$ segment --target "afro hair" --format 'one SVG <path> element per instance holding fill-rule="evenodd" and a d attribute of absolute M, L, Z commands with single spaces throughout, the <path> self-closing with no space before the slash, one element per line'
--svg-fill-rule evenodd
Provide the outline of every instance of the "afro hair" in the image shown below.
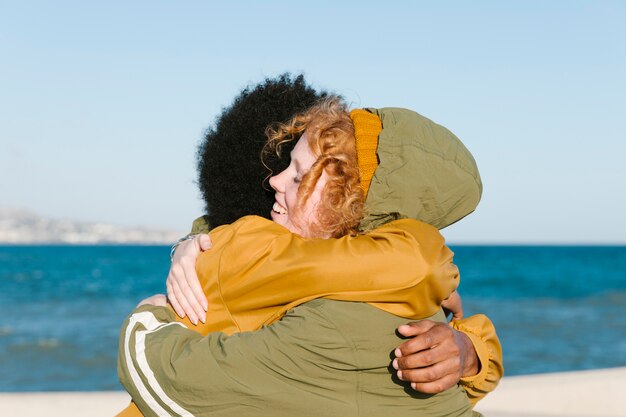
<path fill-rule="evenodd" d="M 317 92 L 305 82 L 303 75 L 292 78 L 290 74 L 286 73 L 272 79 L 268 78 L 263 82 L 253 87 L 247 87 L 237 96 L 231 106 L 223 109 L 212 127 L 207 130 L 197 152 L 198 179 L 200 190 L 204 199 L 208 222 L 212 228 L 233 222 L 245 215 L 257 215 L 268 218 L 274 201 L 274 193 L 264 181 L 270 173 L 261 161 L 261 154 L 266 141 L 265 131 L 268 125 L 276 122 L 285 123 L 295 115 L 307 109 L 327 94 Z M 289 163 L 289 154 L 296 141 L 285 145 L 282 150 L 283 157 L 265 157 L 265 164 L 275 173 L 282 171 Z"/>

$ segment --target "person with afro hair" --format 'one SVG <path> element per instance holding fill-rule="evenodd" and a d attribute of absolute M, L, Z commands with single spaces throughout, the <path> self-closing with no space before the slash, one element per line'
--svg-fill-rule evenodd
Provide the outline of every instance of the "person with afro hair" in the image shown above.
<path fill-rule="evenodd" d="M 195 222 L 189 239 L 182 241 L 173 255 L 173 262 L 167 282 L 169 300 L 173 309 L 182 317 L 188 316 L 189 325 L 205 320 L 207 305 L 195 271 L 195 262 L 200 251 L 212 247 L 207 235 L 195 236 L 196 232 L 232 223 L 249 214 L 268 218 L 275 200 L 274 193 L 265 184 L 268 168 L 274 173 L 281 172 L 290 162 L 279 157 L 260 159 L 261 152 L 266 142 L 265 131 L 272 122 L 285 123 L 296 114 L 302 112 L 328 94 L 318 93 L 306 84 L 302 75 L 293 78 L 287 73 L 253 87 L 244 89 L 231 106 L 224 109 L 212 128 L 208 129 L 198 152 L 199 186 L 205 201 L 207 214 Z M 491 326 L 458 326 L 454 329 L 444 322 L 422 321 L 398 327 L 398 332 L 406 337 L 414 337 L 396 349 L 394 365 L 401 380 L 411 382 L 412 389 L 430 394 L 448 392 L 460 382 L 473 404 L 494 388 L 502 374 L 500 358 L 496 353 L 500 346 Z M 257 403 L 249 395 L 256 395 L 271 387 L 249 386 L 237 394 L 243 386 L 236 382 L 231 393 L 227 386 L 238 379 L 237 372 L 266 375 L 263 369 L 269 363 L 255 362 L 265 354 L 256 355 L 258 348 L 277 350 L 279 355 L 287 354 L 297 370 L 299 361 L 309 361 L 310 357 L 300 356 L 300 352 L 315 353 L 312 357 L 324 357 L 326 348 L 318 343 L 325 338 L 319 326 L 309 332 L 312 321 L 319 324 L 325 302 L 338 303 L 334 301 L 313 300 L 300 306 L 295 319 L 297 324 L 293 341 L 279 330 L 274 333 L 268 329 L 254 342 L 256 331 L 240 338 L 233 337 L 215 342 L 225 346 L 206 347 L 212 351 L 215 347 L 225 379 L 215 388 L 225 405 L 241 394 L 248 398 L 244 402 Z M 166 409 L 185 416 L 185 410 L 180 408 L 164 393 L 152 392 L 154 385 L 146 397 L 158 396 L 155 404 L 140 398 L 142 410 L 163 410 L 164 414 L 158 412 L 153 415 L 170 415 Z M 257 409 L 240 406 L 228 407 L 220 406 L 206 413 L 222 410 L 220 415 L 249 415 L 268 415 L 277 410 Z M 365 312 L 359 303 L 339 303 L 346 320 L 357 320 Z M 276 398 L 268 391 L 267 402 L 289 403 L 288 385 L 283 385 L 285 394 Z M 143 415 L 132 403 L 120 416 Z M 296 144 L 296 140 L 284 143 L 281 155 L 287 155 Z M 220 356 L 233 347 L 237 353 L 231 359 Z M 193 398 L 195 390 L 190 385 L 182 397 Z M 462 315 L 459 299 L 459 304 L 450 306 L 455 314 Z M 414 394 L 409 395 L 428 403 L 428 396 Z M 294 318 L 288 314 L 286 323 L 280 325 L 289 327 Z M 235 373 L 229 376 L 224 367 L 230 368 Z M 323 410 L 309 410 L 316 414 L 324 414 Z M 301 377 L 294 374 L 285 376 L 289 379 Z M 259 392 L 245 394 L 251 388 Z M 258 346 L 245 354 L 258 341 Z M 190 370 L 194 373 L 194 365 L 190 362 Z M 136 378 L 127 374 L 125 380 Z M 302 375 L 306 384 L 308 375 Z M 282 375 L 287 369 L 278 370 Z M 332 333 L 337 330 L 327 328 Z"/>

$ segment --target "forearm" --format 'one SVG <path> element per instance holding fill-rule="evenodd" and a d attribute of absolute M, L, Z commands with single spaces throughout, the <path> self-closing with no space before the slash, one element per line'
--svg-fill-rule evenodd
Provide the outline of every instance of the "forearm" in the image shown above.
<path fill-rule="evenodd" d="M 237 382 L 230 373 L 224 369 L 223 364 L 236 364 L 243 375 L 254 366 L 238 354 L 238 350 L 225 348 L 226 336 L 220 333 L 212 333 L 204 337 L 175 321 L 173 312 L 165 307 L 143 306 L 133 312 L 125 322 L 121 331 L 118 358 L 118 372 L 120 381 L 138 407 L 145 416 L 170 415 L 208 415 L 223 403 L 234 400 L 238 391 Z M 226 359 L 228 350 L 230 358 Z"/>
<path fill-rule="evenodd" d="M 146 417 L 162 415 L 164 412 L 181 411 L 172 401 L 169 395 L 164 393 L 163 385 L 167 386 L 167 381 L 158 380 L 154 378 L 154 373 L 148 362 L 148 354 L 152 355 L 152 344 L 146 350 L 146 336 L 152 332 L 167 325 L 173 325 L 174 319 L 172 312 L 164 307 L 143 306 L 134 311 L 124 323 L 119 339 L 118 362 L 118 374 L 120 381 L 138 407 Z M 161 402 L 168 404 L 165 408 Z"/>
<path fill-rule="evenodd" d="M 320 400 L 316 392 L 310 390 L 313 380 L 323 385 L 329 374 L 317 377 L 315 373 L 320 371 L 319 363 L 329 352 L 316 346 L 316 342 L 329 347 L 328 341 L 345 340 L 336 336 L 336 331 L 328 329 L 320 314 L 295 314 L 259 331 L 241 333 L 228 337 L 221 333 L 212 333 L 204 337 L 172 321 L 174 316 L 168 309 L 156 307 L 143 307 L 138 309 L 127 319 L 121 332 L 118 368 L 120 380 L 145 416 L 154 416 L 159 407 L 165 411 L 165 415 L 185 415 L 184 410 L 195 416 L 240 417 L 244 411 L 256 410 L 252 415 L 269 415 L 274 410 L 282 410 L 282 415 L 294 415 L 303 410 L 303 400 L 312 405 Z M 344 347 L 339 344 L 329 351 L 334 355 Z M 122 414 L 130 417 L 134 414 Z"/>
<path fill-rule="evenodd" d="M 490 392 L 494 390 L 504 373 L 502 361 L 502 349 L 494 327 L 491 321 L 485 315 L 475 315 L 463 319 L 451 321 L 453 329 L 463 332 L 470 340 L 476 353 L 475 359 L 478 359 L 478 364 L 474 365 L 471 357 L 469 362 L 465 364 L 464 375 L 469 375 L 462 378 L 460 382 L 463 387 L 466 391 L 469 399 L 474 404 Z M 471 373 L 475 371 L 475 375 Z"/>

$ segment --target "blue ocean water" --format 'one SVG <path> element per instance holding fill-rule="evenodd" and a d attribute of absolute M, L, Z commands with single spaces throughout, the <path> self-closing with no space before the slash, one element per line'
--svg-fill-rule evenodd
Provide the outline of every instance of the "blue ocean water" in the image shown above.
<path fill-rule="evenodd" d="M 118 330 L 124 318 L 142 298 L 164 290 L 164 283 L 169 265 L 169 248 L 157 246 L 0 246 L 0 305 L 4 306 L 0 319 L 0 391 L 121 390 L 115 374 Z M 462 276 L 461 292 L 466 314 L 485 313 L 494 321 L 503 345 L 506 375 L 626 366 L 626 247 L 457 246 L 452 248 Z"/>

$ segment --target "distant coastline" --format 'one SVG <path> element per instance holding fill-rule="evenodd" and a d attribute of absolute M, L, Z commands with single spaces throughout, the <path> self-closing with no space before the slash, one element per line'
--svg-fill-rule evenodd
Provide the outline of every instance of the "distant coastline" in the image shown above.
<path fill-rule="evenodd" d="M 93 222 L 81 221 L 65 218 L 54 218 L 41 215 L 30 210 L 0 206 L 0 246 L 47 245 L 170 245 L 188 232 L 136 226 L 124 226 L 101 222 Z M 457 241 L 449 238 L 447 244 L 451 247 L 498 247 L 502 248 L 531 247 L 543 247 L 547 248 L 558 247 L 626 247 L 626 242 L 537 242 L 487 242 Z"/>
<path fill-rule="evenodd" d="M 184 232 L 143 227 L 123 226 L 100 222 L 89 222 L 45 217 L 30 211 L 12 208 L 0 207 L 0 245 L 155 245 L 171 244 L 184 234 Z"/>

